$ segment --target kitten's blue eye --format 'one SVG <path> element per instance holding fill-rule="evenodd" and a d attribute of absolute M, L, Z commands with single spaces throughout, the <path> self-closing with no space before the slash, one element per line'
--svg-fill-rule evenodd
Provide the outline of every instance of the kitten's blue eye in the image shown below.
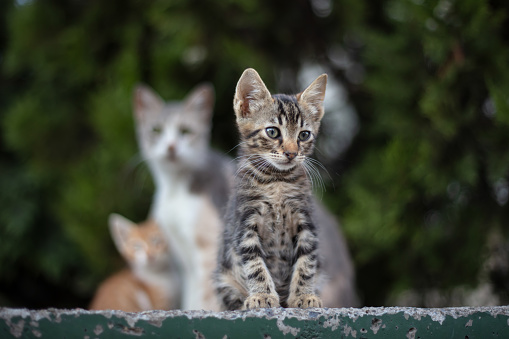
<path fill-rule="evenodd" d="M 152 133 L 157 135 L 161 134 L 162 130 L 162 127 L 157 125 L 152 128 Z"/>
<path fill-rule="evenodd" d="M 300 141 L 304 141 L 308 140 L 311 134 L 309 131 L 303 131 L 299 134 L 298 138 Z"/>
<path fill-rule="evenodd" d="M 280 130 L 274 127 L 268 127 L 267 129 L 266 127 L 266 132 L 269 137 L 275 139 L 279 137 L 280 135 Z"/>

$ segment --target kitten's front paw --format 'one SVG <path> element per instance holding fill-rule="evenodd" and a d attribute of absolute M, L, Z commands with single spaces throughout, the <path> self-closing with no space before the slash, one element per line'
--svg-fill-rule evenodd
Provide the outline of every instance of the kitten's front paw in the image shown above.
<path fill-rule="evenodd" d="M 290 298 L 288 302 L 288 307 L 293 308 L 305 308 L 322 307 L 322 303 L 321 299 L 317 296 L 312 294 L 304 294 L 293 298 Z"/>
<path fill-rule="evenodd" d="M 245 310 L 259 308 L 264 308 L 279 307 L 279 299 L 277 295 L 271 294 L 261 293 L 258 293 L 248 296 L 244 302 L 243 309 Z"/>

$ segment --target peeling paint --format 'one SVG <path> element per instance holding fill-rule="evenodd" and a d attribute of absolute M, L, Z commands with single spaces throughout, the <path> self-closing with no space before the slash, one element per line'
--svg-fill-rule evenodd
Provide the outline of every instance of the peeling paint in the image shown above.
<path fill-rule="evenodd" d="M 286 334 L 290 333 L 294 336 L 298 336 L 296 335 L 300 332 L 300 328 L 296 328 L 286 325 L 283 323 L 283 319 L 278 319 L 277 322 L 277 326 L 280 331 L 284 334 L 286 335 Z"/>
<path fill-rule="evenodd" d="M 154 320 L 150 320 L 147 322 L 153 326 L 160 328 L 163 324 L 163 319 L 161 318 L 159 318 Z"/>
<path fill-rule="evenodd" d="M 352 335 L 352 337 L 356 338 L 357 331 L 353 329 L 353 328 L 347 325 L 345 325 L 344 328 L 344 334 L 347 336 Z"/>
<path fill-rule="evenodd" d="M 129 317 L 124 317 L 124 318 L 127 322 L 130 328 L 134 328 L 136 324 L 138 319 L 137 318 Z"/>
<path fill-rule="evenodd" d="M 376 335 L 380 328 L 381 328 L 382 324 L 382 320 L 377 318 L 373 318 L 371 322 L 371 326 L 370 328 L 373 332 Z M 384 326 L 385 328 L 385 325 Z"/>
<path fill-rule="evenodd" d="M 42 335 L 42 334 L 39 330 L 33 329 L 32 332 L 32 334 L 36 337 L 40 338 Z"/>
<path fill-rule="evenodd" d="M 473 321 L 471 318 L 465 325 L 465 327 L 471 327 L 473 323 Z"/>
<path fill-rule="evenodd" d="M 130 327 L 124 326 L 119 324 L 120 332 L 127 335 L 140 336 L 144 334 L 144 329 L 140 327 Z"/>
<path fill-rule="evenodd" d="M 17 323 L 12 323 L 9 318 L 9 320 L 7 322 L 8 327 L 9 325 L 10 331 L 10 332 L 14 337 L 19 338 L 23 333 L 25 322 L 24 320 L 21 320 Z"/>
<path fill-rule="evenodd" d="M 409 329 L 406 335 L 406 338 L 411 339 L 415 339 L 415 334 L 417 333 L 417 329 L 413 327 Z"/>
<path fill-rule="evenodd" d="M 98 326 L 97 324 L 94 330 L 94 334 L 98 336 L 99 335 L 104 331 L 102 326 L 98 324 Z"/>
<path fill-rule="evenodd" d="M 416 320 L 421 321 L 421 319 L 422 315 L 417 313 L 413 315 L 413 318 Z"/>
<path fill-rule="evenodd" d="M 195 339 L 205 339 L 205 336 L 197 330 L 195 329 L 194 328 L 193 332 L 195 335 Z"/>
<path fill-rule="evenodd" d="M 323 327 L 326 328 L 331 328 L 332 331 L 336 331 L 339 328 L 341 321 L 338 317 L 333 317 L 328 320 L 324 322 Z"/>

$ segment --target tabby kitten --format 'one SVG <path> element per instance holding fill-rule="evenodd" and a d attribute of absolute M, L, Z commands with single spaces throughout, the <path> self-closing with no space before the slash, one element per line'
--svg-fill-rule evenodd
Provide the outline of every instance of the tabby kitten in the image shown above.
<path fill-rule="evenodd" d="M 119 215 L 111 214 L 109 221 L 110 232 L 118 250 L 129 265 L 129 267 L 111 276 L 100 285 L 90 305 L 91 310 L 122 310 L 128 312 L 136 312 L 155 309 L 168 310 L 176 307 L 178 300 L 178 279 L 172 272 L 169 257 L 169 247 L 160 229 L 152 219 L 138 225 Z"/>
<path fill-rule="evenodd" d="M 179 270 L 178 274 L 182 277 L 182 303 L 179 308 L 186 310 L 198 309 L 219 310 L 212 279 L 212 272 L 216 266 L 218 242 L 223 228 L 223 216 L 232 182 L 233 166 L 230 159 L 209 147 L 209 141 L 214 100 L 214 92 L 212 86 L 205 84 L 197 86 L 183 101 L 166 102 L 149 87 L 141 85 L 136 88 L 134 94 L 134 113 L 138 142 L 143 158 L 147 162 L 155 184 L 155 193 L 152 204 L 150 214 L 162 228 L 172 250 L 171 256 L 177 262 Z"/>
<path fill-rule="evenodd" d="M 319 264 L 317 230 L 312 218 L 313 199 L 310 181 L 307 175 L 306 158 L 311 155 L 324 111 L 323 104 L 327 79 L 326 73 L 320 76 L 306 89 L 297 95 L 270 94 L 257 72 L 252 69 L 246 69 L 238 82 L 234 98 L 234 108 L 241 140 L 239 161 L 234 190 L 228 206 L 227 221 L 219 254 L 219 264 L 215 275 L 217 291 L 224 309 L 249 309 L 263 307 L 322 307 L 322 301 L 317 294 L 319 275 Z"/>

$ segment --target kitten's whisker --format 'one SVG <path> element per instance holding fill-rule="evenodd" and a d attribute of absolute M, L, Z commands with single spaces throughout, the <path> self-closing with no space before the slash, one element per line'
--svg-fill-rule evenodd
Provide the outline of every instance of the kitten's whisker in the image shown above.
<path fill-rule="evenodd" d="M 315 164 L 321 167 L 325 172 L 329 178 L 332 183 L 333 189 L 334 191 L 335 189 L 334 180 L 332 178 L 330 174 L 323 164 L 319 161 L 317 159 L 311 158 L 307 158 L 307 160 L 308 160 L 314 164 Z"/>
<path fill-rule="evenodd" d="M 321 186 L 324 191 L 326 191 L 326 187 L 323 179 L 318 168 L 315 167 L 311 161 L 310 164 L 309 162 L 310 167 L 315 174 L 318 179 Z"/>
<path fill-rule="evenodd" d="M 245 160 L 245 162 L 237 172 L 236 176 L 243 170 L 247 167 L 254 167 L 258 166 L 259 164 L 263 164 L 265 161 L 266 160 L 261 157 L 253 161 L 249 161 L 250 159 Z M 254 178 L 255 173 L 253 169 L 254 168 L 249 168 L 251 169 L 246 170 L 241 180 L 242 181 L 244 181 L 245 176 L 249 173 L 250 173 L 250 178 L 251 176 Z"/>
<path fill-rule="evenodd" d="M 319 186 L 322 191 L 322 196 L 323 194 L 323 192 L 326 191 L 326 187 L 318 169 L 314 166 L 313 162 L 309 161 L 310 162 L 305 161 L 304 163 L 309 171 L 312 177 L 316 178 L 315 179 L 319 185 Z"/>
<path fill-rule="evenodd" d="M 311 187 L 312 192 L 314 189 L 314 183 L 313 178 L 309 172 L 305 163 L 302 163 L 302 166 L 306 174 L 306 176 L 310 179 Z"/>
<path fill-rule="evenodd" d="M 247 159 L 243 159 L 239 161 L 240 165 L 235 174 L 235 176 L 244 168 L 249 165 L 252 164 L 251 159 L 252 158 L 256 156 L 261 156 L 256 154 L 255 154 L 253 155 L 247 156 L 246 155 Z M 258 159 L 254 161 L 256 162 Z"/>
<path fill-rule="evenodd" d="M 321 162 L 316 159 L 310 157 L 306 158 L 306 159 L 315 164 L 319 166 L 325 171 L 328 173 L 327 169 L 325 167 Z"/>
<path fill-rule="evenodd" d="M 325 155 L 315 144 L 314 149 L 320 153 L 321 155 L 325 157 Z"/>
<path fill-rule="evenodd" d="M 246 161 L 249 160 L 248 158 L 247 160 L 245 161 L 240 162 L 240 164 L 237 170 L 236 171 L 235 176 L 237 176 L 245 167 L 249 166 L 250 162 L 248 161 Z"/>
<path fill-rule="evenodd" d="M 227 152 L 225 153 L 228 154 L 236 148 L 243 144 L 247 143 L 247 141 L 244 141 L 237 144 L 237 145 L 232 148 Z"/>
<path fill-rule="evenodd" d="M 315 186 L 317 190 L 320 189 L 323 193 L 324 188 L 322 184 L 322 181 L 320 176 L 316 171 L 314 167 L 310 163 L 306 163 L 306 166 L 312 178 L 315 183 Z"/>
<path fill-rule="evenodd" d="M 268 161 L 264 160 L 261 164 L 260 168 L 258 169 L 261 171 L 263 171 L 270 166 L 270 163 Z M 251 182 L 252 186 L 254 186 L 254 182 L 253 181 Z M 253 180 L 254 178 L 254 171 L 253 173 Z"/>
<path fill-rule="evenodd" d="M 255 162 L 257 162 L 261 159 L 263 159 L 262 155 L 254 154 L 255 155 L 251 155 L 245 159 L 243 159 L 239 160 L 239 163 L 243 165 L 247 164 L 251 164 Z M 253 161 L 251 159 L 253 158 L 257 158 Z"/>
<path fill-rule="evenodd" d="M 145 174 L 144 168 L 148 167 L 148 162 L 140 153 L 136 153 L 135 155 L 131 157 L 124 168 L 122 172 L 122 180 L 125 184 L 129 179 L 130 175 L 132 175 L 132 179 L 134 183 L 133 185 L 135 189 L 135 194 L 139 194 L 145 186 L 146 181 L 149 176 L 141 174 Z"/>
<path fill-rule="evenodd" d="M 250 154 L 248 155 L 244 155 L 238 156 L 231 161 L 234 161 L 239 160 L 240 163 L 240 161 L 244 161 L 246 160 L 245 157 L 248 160 L 252 158 L 257 156 L 262 157 L 263 157 L 263 154 Z"/>

